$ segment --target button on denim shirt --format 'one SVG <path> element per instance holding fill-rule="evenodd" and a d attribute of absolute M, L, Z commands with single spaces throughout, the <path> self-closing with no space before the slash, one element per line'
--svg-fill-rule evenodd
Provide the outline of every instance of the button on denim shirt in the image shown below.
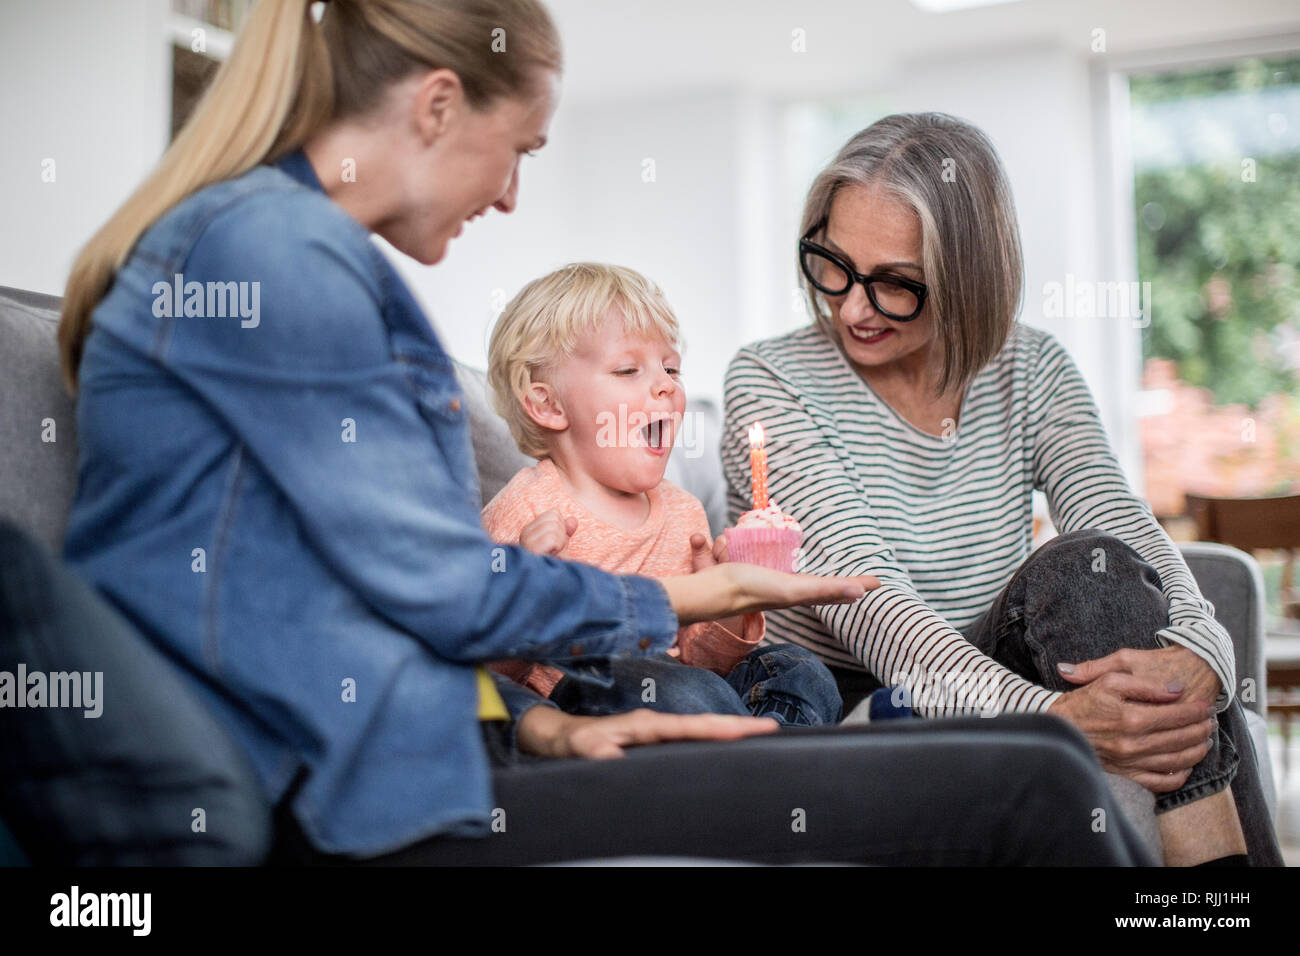
<path fill-rule="evenodd" d="M 308 838 L 321 850 L 358 856 L 386 852 L 435 834 L 486 835 L 491 807 L 490 774 L 477 720 L 476 662 L 507 658 L 560 659 L 664 653 L 679 626 L 660 584 L 646 578 L 617 575 L 491 542 L 479 523 L 480 500 L 466 417 L 449 358 L 410 292 L 361 227 L 328 198 L 301 151 L 276 164 L 206 188 L 175 206 L 142 236 L 96 311 L 80 371 L 78 487 L 65 548 L 66 559 L 181 665 L 194 688 L 246 751 L 270 801 L 280 801 L 303 770 L 291 807 Z M 529 703 L 510 694 L 515 714 Z"/>

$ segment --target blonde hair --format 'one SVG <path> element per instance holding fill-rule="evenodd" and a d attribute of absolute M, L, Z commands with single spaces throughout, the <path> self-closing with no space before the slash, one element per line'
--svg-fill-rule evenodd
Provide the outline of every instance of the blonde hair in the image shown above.
<path fill-rule="evenodd" d="M 1007 177 L 991 141 L 977 128 L 945 113 L 930 113 L 888 115 L 852 137 L 811 185 L 804 208 L 800 236 L 828 217 L 835 197 L 846 186 L 879 186 L 916 211 L 921 224 L 924 280 L 930 291 L 926 303 L 940 344 L 942 368 L 935 394 L 963 388 L 1003 347 L 1013 327 L 1023 296 L 1023 261 L 1016 213 Z M 818 326 L 833 341 L 839 341 L 828 306 L 799 269 L 802 287 Z"/>
<path fill-rule="evenodd" d="M 553 21 L 539 0 L 330 0 L 318 25 L 311 14 L 312 0 L 261 0 L 254 7 L 230 54 L 189 120 L 148 177 L 80 251 L 67 282 L 58 337 L 64 377 L 70 391 L 76 392 L 78 370 L 94 312 L 141 235 L 170 209 L 194 192 L 278 159 L 298 148 L 329 122 L 369 113 L 394 83 L 419 70 L 449 68 L 459 76 L 469 106 L 483 110 L 501 98 L 533 96 L 540 70 L 562 70 L 559 36 Z M 506 37 L 508 55 L 491 52 L 501 36 Z"/>
<path fill-rule="evenodd" d="M 571 355 L 583 338 L 597 333 L 611 307 L 620 311 L 625 332 L 680 345 L 679 325 L 659 286 L 633 269 L 600 263 L 576 262 L 528 283 L 506 306 L 492 333 L 489 346 L 488 380 L 495 410 L 505 419 L 521 452 L 537 459 L 547 457 L 546 431 L 528 415 L 522 402 L 536 381 L 553 370 L 562 359 Z"/>

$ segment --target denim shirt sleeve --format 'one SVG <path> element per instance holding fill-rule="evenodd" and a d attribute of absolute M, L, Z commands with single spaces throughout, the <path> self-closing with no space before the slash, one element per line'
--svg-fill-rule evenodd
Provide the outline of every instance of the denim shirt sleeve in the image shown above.
<path fill-rule="evenodd" d="M 517 722 L 521 716 L 534 706 L 540 705 L 558 709 L 557 705 L 548 699 L 540 696 L 530 689 L 514 682 L 500 674 L 489 670 L 497 690 L 500 694 L 512 721 Z"/>
<path fill-rule="evenodd" d="M 377 612 L 411 633 L 442 658 L 465 663 L 511 657 L 537 659 L 661 653 L 672 644 L 678 623 L 661 585 L 647 578 L 610 575 L 591 567 L 496 544 L 483 531 L 472 499 L 472 462 L 460 468 L 447 449 L 466 440 L 464 418 L 424 407 L 407 368 L 396 358 L 384 310 L 393 307 L 386 283 L 400 282 L 361 229 L 316 194 L 293 190 L 271 202 L 239 203 L 215 216 L 197 238 L 184 265 L 184 282 L 250 283 L 256 315 L 224 318 L 179 316 L 161 321 L 155 357 L 208 404 L 288 503 L 305 538 L 342 582 Z M 429 329 L 430 347 L 442 353 Z"/>

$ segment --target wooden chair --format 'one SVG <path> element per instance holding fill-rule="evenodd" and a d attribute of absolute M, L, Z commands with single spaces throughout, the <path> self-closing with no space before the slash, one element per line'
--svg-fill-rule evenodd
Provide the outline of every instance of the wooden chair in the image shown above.
<path fill-rule="evenodd" d="M 1280 593 L 1282 612 L 1285 618 L 1300 619 L 1300 595 L 1295 584 L 1296 557 L 1300 549 L 1300 495 L 1254 498 L 1218 498 L 1186 494 L 1187 514 L 1195 521 L 1199 540 L 1226 544 L 1248 552 L 1267 549 L 1281 551 L 1284 556 Z M 1281 717 L 1285 761 L 1289 759 L 1290 718 L 1300 713 L 1300 637 L 1280 637 L 1265 641 L 1266 681 L 1269 694 L 1268 709 Z"/>
<path fill-rule="evenodd" d="M 1186 494 L 1187 513 L 1196 523 L 1199 540 L 1224 543 L 1248 552 L 1267 549 L 1283 551 L 1285 556 L 1280 593 L 1284 617 L 1300 619 L 1300 597 L 1295 586 L 1295 565 L 1297 553 L 1300 549 L 1300 495 L 1254 498 L 1216 498 Z"/>

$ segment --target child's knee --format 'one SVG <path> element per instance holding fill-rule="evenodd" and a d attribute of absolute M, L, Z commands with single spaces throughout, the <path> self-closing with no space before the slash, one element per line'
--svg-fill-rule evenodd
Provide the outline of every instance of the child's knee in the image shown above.
<path fill-rule="evenodd" d="M 779 682 L 788 681 L 800 686 L 833 692 L 838 700 L 838 684 L 829 669 L 814 652 L 795 645 L 783 645 L 772 649 L 763 656 L 763 664 L 771 678 Z"/>
<path fill-rule="evenodd" d="M 644 689 L 643 700 L 646 707 L 672 713 L 714 713 L 743 715 L 748 713 L 736 692 L 726 680 L 706 668 L 675 664 L 670 667 L 659 669 L 653 677 L 648 678 L 652 683 Z"/>
<path fill-rule="evenodd" d="M 837 723 L 841 717 L 842 703 L 836 679 L 816 654 L 800 646 L 785 644 L 755 650 L 729 677 L 729 681 L 751 712 L 761 716 L 777 716 L 784 723 L 814 726 Z"/>

